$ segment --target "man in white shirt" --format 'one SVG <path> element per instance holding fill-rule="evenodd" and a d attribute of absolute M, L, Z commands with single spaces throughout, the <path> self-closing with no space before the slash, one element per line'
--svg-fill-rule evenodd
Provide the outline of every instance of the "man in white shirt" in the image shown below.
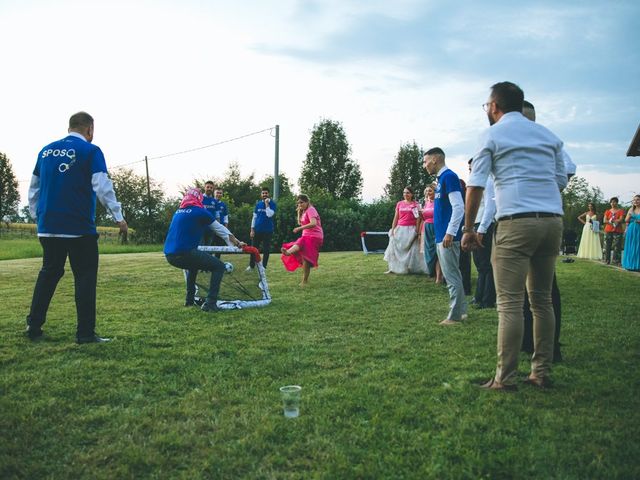
<path fill-rule="evenodd" d="M 555 319 L 555 329 L 554 344 L 553 363 L 562 362 L 562 357 L 559 339 L 561 328 L 561 299 L 556 276 L 554 272 L 551 295 Z M 528 294 L 525 294 L 523 310 L 524 318 L 524 333 L 522 347 L 522 351 L 533 353 L 534 349 L 533 344 L 533 315 L 531 311 Z M 562 153 L 568 180 L 576 173 L 577 167 L 563 147 Z M 536 121 L 536 114 L 534 105 L 526 100 L 523 103 L 523 115 L 528 119 L 534 122 Z"/>
<path fill-rule="evenodd" d="M 552 364 L 555 320 L 551 302 L 551 288 L 556 260 L 561 244 L 563 211 L 560 191 L 568 182 L 562 154 L 562 141 L 546 128 L 527 119 L 522 114 L 524 92 L 512 82 L 501 82 L 492 86 L 489 100 L 484 106 L 491 126 L 483 135 L 478 153 L 474 156 L 467 190 L 465 221 L 462 248 L 474 249 L 482 246 L 472 226 L 489 176 L 494 178 L 496 196 L 497 220 L 492 256 L 499 317 L 498 340 L 498 361 L 495 376 L 481 387 L 488 389 L 507 391 L 516 390 L 518 357 L 523 337 L 523 305 L 526 283 L 528 287 L 534 319 L 534 337 L 535 349 L 531 363 L 531 372 L 525 383 L 542 388 L 550 387 L 549 372 Z"/>
<path fill-rule="evenodd" d="M 483 193 L 483 195 L 474 225 L 474 228 L 483 247 L 473 251 L 473 259 L 478 274 L 476 288 L 473 301 L 474 307 L 479 309 L 490 308 L 495 308 L 496 295 L 491 257 L 496 208 L 495 203 L 495 195 L 493 179 L 489 177 Z M 471 173 L 471 164 L 473 159 L 469 159 L 469 170 Z"/>

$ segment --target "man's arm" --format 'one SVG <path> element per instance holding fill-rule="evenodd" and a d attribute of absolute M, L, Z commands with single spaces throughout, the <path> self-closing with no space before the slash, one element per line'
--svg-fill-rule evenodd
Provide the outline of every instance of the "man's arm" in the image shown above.
<path fill-rule="evenodd" d="M 28 193 L 29 209 L 31 217 L 36 219 L 38 200 L 39 202 L 40 188 L 40 177 L 34 174 L 32 176 L 30 185 Z"/>
<path fill-rule="evenodd" d="M 452 191 L 454 192 L 449 192 L 448 197 L 452 207 L 452 211 L 451 218 L 448 224 L 445 236 L 442 243 L 444 248 L 448 248 L 453 244 L 453 240 L 457 233 L 464 215 L 464 204 L 461 193 L 460 191 Z"/>
<path fill-rule="evenodd" d="M 92 187 L 98 199 L 101 203 L 109 212 L 123 233 L 128 231 L 128 226 L 122 214 L 121 204 L 117 202 L 112 182 L 109 178 L 106 172 L 97 172 L 92 175 Z"/>
<path fill-rule="evenodd" d="M 495 190 L 493 185 L 493 181 L 490 176 L 483 193 L 484 209 L 482 218 L 478 227 L 477 234 L 484 235 L 493 221 L 497 210 L 495 199 Z"/>
<path fill-rule="evenodd" d="M 465 217 L 464 233 L 461 242 L 461 246 L 465 251 L 477 249 L 482 247 L 481 241 L 473 230 L 473 222 L 476 216 L 483 194 L 484 188 L 476 186 L 469 187 L 468 185 L 466 194 Z"/>

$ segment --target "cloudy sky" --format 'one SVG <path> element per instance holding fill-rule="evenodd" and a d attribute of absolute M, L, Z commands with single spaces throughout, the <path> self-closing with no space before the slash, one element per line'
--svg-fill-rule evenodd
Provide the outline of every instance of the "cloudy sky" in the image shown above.
<path fill-rule="evenodd" d="M 627 147 L 640 122 L 640 1 L 419 1 L 281 0 L 277 1 L 151 0 L 72 1 L 0 0 L 0 150 L 9 156 L 20 183 L 23 204 L 37 153 L 42 146 L 65 135 L 69 116 L 80 109 L 90 112 L 97 122 L 94 142 L 104 150 L 110 170 L 126 163 L 137 173 L 144 174 L 144 156 L 150 156 L 149 173 L 172 195 L 194 178 L 222 176 L 231 162 L 238 162 L 244 176 L 254 172 L 257 179 L 273 173 L 274 149 L 273 126 L 280 125 L 280 170 L 295 182 L 305 157 L 311 129 L 321 119 L 328 118 L 342 122 L 364 177 L 364 200 L 381 197 L 395 155 L 402 144 L 413 141 L 425 148 L 441 146 L 448 154 L 448 163 L 466 179 L 466 160 L 474 153 L 480 132 L 489 125 L 481 108 L 493 83 L 508 80 L 518 83 L 537 108 L 538 121 L 557 133 L 588 183 L 627 202 L 640 188 L 640 158 L 626 158 Z M 240 140 L 179 155 L 154 158 L 209 145 L 262 130 L 268 130 Z"/>

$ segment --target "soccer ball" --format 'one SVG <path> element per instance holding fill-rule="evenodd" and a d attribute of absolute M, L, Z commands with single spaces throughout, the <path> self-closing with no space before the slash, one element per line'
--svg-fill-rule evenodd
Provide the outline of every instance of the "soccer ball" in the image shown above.
<path fill-rule="evenodd" d="M 225 270 L 228 274 L 229 273 L 233 272 L 234 268 L 233 264 L 229 262 L 224 262 Z"/>

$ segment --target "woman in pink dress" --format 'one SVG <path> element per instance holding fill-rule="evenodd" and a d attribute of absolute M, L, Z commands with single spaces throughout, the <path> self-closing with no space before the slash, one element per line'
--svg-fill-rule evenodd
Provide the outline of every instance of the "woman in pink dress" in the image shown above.
<path fill-rule="evenodd" d="M 413 190 L 409 187 L 405 187 L 403 193 L 404 200 L 399 201 L 396 205 L 395 214 L 389 234 L 389 243 L 384 255 L 384 260 L 388 262 L 388 269 L 387 273 L 406 274 L 410 273 L 419 274 L 427 273 L 427 267 L 423 256 L 420 252 L 419 234 L 421 226 L 420 213 L 420 205 L 414 198 Z"/>
<path fill-rule="evenodd" d="M 422 223 L 423 227 L 421 231 L 422 236 L 421 249 L 423 253 L 429 276 L 434 277 L 437 284 L 443 283 L 443 278 L 439 263 L 437 258 L 434 227 L 434 211 L 435 185 L 432 184 L 426 187 L 424 191 L 425 198 L 422 210 Z"/>
<path fill-rule="evenodd" d="M 281 250 L 283 264 L 288 271 L 293 271 L 300 267 L 304 268 L 301 286 L 307 285 L 311 267 L 318 267 L 319 251 L 323 243 L 323 232 L 319 215 L 317 211 L 310 203 L 309 196 L 300 193 L 297 198 L 297 208 L 298 226 L 293 229 L 293 233 L 302 232 L 302 236 L 296 241 L 283 244 Z"/>

